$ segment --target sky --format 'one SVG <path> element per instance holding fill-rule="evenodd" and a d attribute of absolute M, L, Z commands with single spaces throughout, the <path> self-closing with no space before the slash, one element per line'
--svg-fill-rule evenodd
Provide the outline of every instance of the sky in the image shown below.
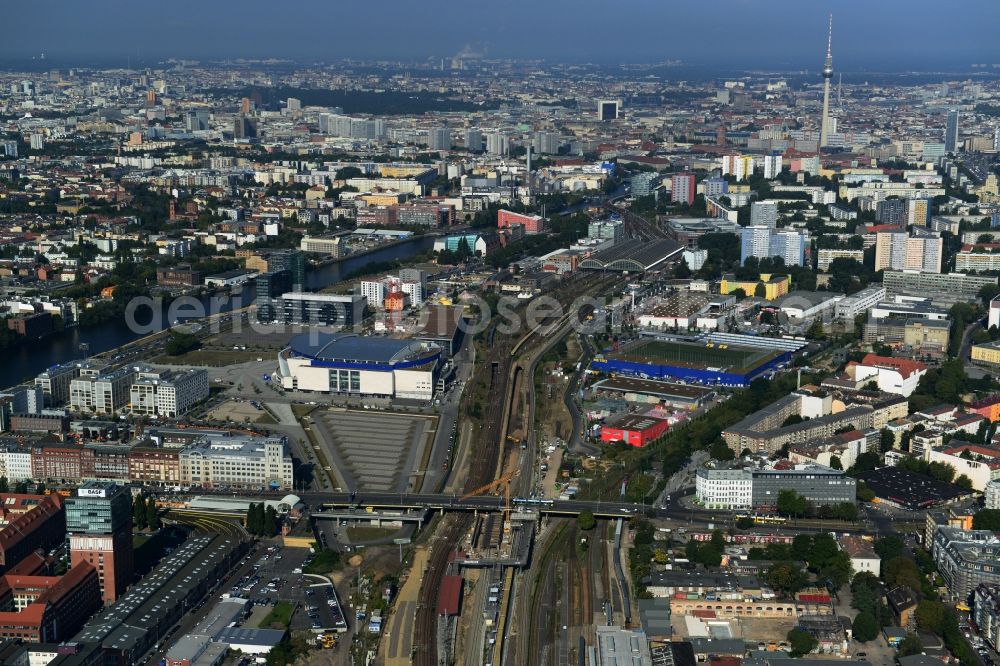
<path fill-rule="evenodd" d="M 0 59 L 21 60 L 45 53 L 47 59 L 67 61 L 185 58 L 215 59 L 232 57 L 332 60 L 344 58 L 392 58 L 415 59 L 450 57 L 468 45 L 493 57 L 617 63 L 655 62 L 677 58 L 689 64 L 744 69 L 763 67 L 816 70 L 823 64 L 828 12 L 834 11 L 834 69 L 862 71 L 964 69 L 974 62 L 1000 63 L 1000 42 L 994 35 L 1000 20 L 1000 0 L 506 0 L 487 2 L 480 0 L 205 0 L 25 0 L 5 3 Z"/>

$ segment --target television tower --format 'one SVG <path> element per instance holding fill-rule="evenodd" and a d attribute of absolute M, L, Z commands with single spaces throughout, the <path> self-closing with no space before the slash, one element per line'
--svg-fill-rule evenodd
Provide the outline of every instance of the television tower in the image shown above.
<path fill-rule="evenodd" d="M 823 100 L 820 138 L 819 147 L 822 148 L 828 146 L 829 124 L 829 101 L 831 80 L 833 76 L 832 47 L 832 12 L 829 19 L 828 47 L 822 73 L 824 81 Z"/>

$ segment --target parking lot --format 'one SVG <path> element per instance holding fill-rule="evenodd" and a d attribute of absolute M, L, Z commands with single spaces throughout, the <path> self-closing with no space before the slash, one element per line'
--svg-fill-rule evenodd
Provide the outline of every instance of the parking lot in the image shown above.
<path fill-rule="evenodd" d="M 429 444 L 430 418 L 382 412 L 333 410 L 316 410 L 310 416 L 310 422 L 315 425 L 318 435 L 330 446 L 334 463 L 350 488 L 368 491 L 401 492 L 412 490 L 411 476 L 425 445 Z"/>
<path fill-rule="evenodd" d="M 272 608 L 280 601 L 294 604 L 295 608 L 291 618 L 290 628 L 294 630 L 312 630 L 318 633 L 329 631 L 344 632 L 348 630 L 348 620 L 345 612 L 340 605 L 340 597 L 334 587 L 322 577 L 302 573 L 303 568 L 312 560 L 308 549 L 273 546 L 261 553 L 248 574 L 235 582 L 229 593 L 250 600 L 257 607 Z"/>

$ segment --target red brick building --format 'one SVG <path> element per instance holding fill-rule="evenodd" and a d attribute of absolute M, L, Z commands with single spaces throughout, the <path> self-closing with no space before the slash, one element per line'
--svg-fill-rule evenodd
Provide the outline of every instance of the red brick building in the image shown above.
<path fill-rule="evenodd" d="M 523 225 L 526 234 L 536 234 L 544 232 L 546 229 L 545 218 L 535 215 L 525 215 L 502 209 L 498 211 L 498 229 L 504 229 L 515 224 Z"/>
<path fill-rule="evenodd" d="M 0 530 L 0 571 L 5 571 L 40 548 L 47 551 L 64 540 L 65 534 L 65 514 L 60 495 L 55 494 L 48 496 L 34 495 L 30 496 L 10 494 L 0 494 L 0 500 L 5 506 L 25 498 L 35 503 L 33 507 L 21 513 L 10 515 L 8 522 Z"/>
<path fill-rule="evenodd" d="M 60 642 L 72 637 L 93 613 L 101 607 L 100 592 L 97 571 L 93 566 L 83 564 L 73 567 L 62 577 L 9 575 L 0 577 L 0 608 L 5 609 L 0 611 L 0 637 L 20 639 L 35 642 Z"/>

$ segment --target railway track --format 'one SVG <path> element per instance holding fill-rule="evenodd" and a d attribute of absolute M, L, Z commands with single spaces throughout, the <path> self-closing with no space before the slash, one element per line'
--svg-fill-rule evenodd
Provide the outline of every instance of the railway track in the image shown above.
<path fill-rule="evenodd" d="M 519 404 L 526 397 L 519 387 L 525 381 L 524 368 L 516 360 L 535 338 L 549 332 L 554 321 L 565 321 L 576 313 L 567 313 L 559 320 L 543 321 L 519 337 L 499 331 L 495 322 L 487 332 L 487 357 L 476 373 L 488 373 L 487 403 L 479 435 L 475 439 L 479 448 L 470 457 L 469 470 L 463 490 L 469 492 L 494 480 L 502 473 L 504 461 L 504 445 Z M 415 663 L 419 666 L 435 666 L 438 662 L 437 630 L 437 594 L 448 566 L 448 555 L 472 524 L 472 515 L 464 514 L 445 516 L 431 551 L 421 588 L 414 626 Z M 562 302 L 567 302 L 598 287 L 613 284 L 617 278 L 597 273 L 573 277 L 551 294 Z M 500 635 L 495 649 L 502 654 L 504 637 Z"/>

